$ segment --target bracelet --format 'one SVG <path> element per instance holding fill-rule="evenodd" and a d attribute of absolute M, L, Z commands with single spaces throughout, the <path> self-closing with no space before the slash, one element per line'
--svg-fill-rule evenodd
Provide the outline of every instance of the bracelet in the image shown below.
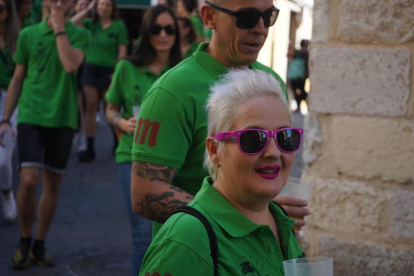
<path fill-rule="evenodd" d="M 66 30 L 60 30 L 62 31 L 55 32 L 54 35 L 56 37 L 63 34 L 66 34 Z"/>
<path fill-rule="evenodd" d="M 5 119 L 0 121 L 0 125 L 4 124 L 8 124 L 9 126 L 13 126 L 12 125 L 10 121 L 10 119 Z"/>

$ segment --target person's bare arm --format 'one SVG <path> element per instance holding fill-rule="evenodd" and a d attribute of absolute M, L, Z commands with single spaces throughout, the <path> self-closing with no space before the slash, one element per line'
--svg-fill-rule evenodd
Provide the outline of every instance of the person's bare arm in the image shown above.
<path fill-rule="evenodd" d="M 118 58 L 117 60 L 119 61 L 125 58 L 127 54 L 127 45 L 119 45 L 118 50 Z"/>
<path fill-rule="evenodd" d="M 7 95 L 2 120 L 6 120 L 10 119 L 17 105 L 18 100 L 21 94 L 21 92 L 22 84 L 26 74 L 26 66 L 22 64 L 16 64 L 15 70 L 11 81 L 8 88 L 6 95 Z"/>
<path fill-rule="evenodd" d="M 135 213 L 148 219 L 162 223 L 164 223 L 175 209 L 179 207 L 187 204 L 193 199 L 193 195 L 175 186 L 171 185 L 172 180 L 178 171 L 177 169 L 166 166 L 143 162 L 133 161 L 131 181 L 131 192 L 132 208 Z"/>
<path fill-rule="evenodd" d="M 15 70 L 11 81 L 8 88 L 4 110 L 1 120 L 10 120 L 11 117 L 17 105 L 18 100 L 21 94 L 22 84 L 26 74 L 26 66 L 21 64 L 16 64 Z M 14 133 L 10 125 L 5 123 L 0 125 L 0 144 L 2 144 L 3 136 L 6 131 L 10 132 L 14 134 Z"/>
<path fill-rule="evenodd" d="M 136 118 L 132 117 L 127 120 L 128 119 L 123 118 L 120 112 L 121 107 L 118 105 L 113 104 L 108 102 L 106 110 L 106 117 L 109 124 L 118 129 L 129 134 L 134 134 L 135 127 L 136 123 Z"/>
<path fill-rule="evenodd" d="M 83 19 L 84 19 L 89 16 L 88 15 L 93 9 L 95 6 L 96 0 L 92 0 L 86 9 L 79 12 L 74 15 L 71 19 L 72 22 L 77 25 L 80 25 Z"/>
<path fill-rule="evenodd" d="M 77 71 L 84 59 L 84 54 L 80 49 L 73 48 L 66 33 L 55 36 L 58 52 L 60 60 L 67 73 L 73 73 Z M 65 32 L 65 26 L 66 20 L 65 15 L 65 11 L 62 7 L 60 2 L 52 4 L 51 8 L 50 21 L 55 34 L 61 32 Z"/>

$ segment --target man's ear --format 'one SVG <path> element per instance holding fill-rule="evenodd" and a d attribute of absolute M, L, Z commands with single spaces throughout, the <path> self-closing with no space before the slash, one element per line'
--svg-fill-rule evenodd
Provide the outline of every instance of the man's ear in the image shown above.
<path fill-rule="evenodd" d="M 212 137 L 207 137 L 206 142 L 206 147 L 208 154 L 210 158 L 214 164 L 219 163 L 218 147 L 219 145 L 218 141 L 216 140 Z"/>
<path fill-rule="evenodd" d="M 212 30 L 216 28 L 216 10 L 210 6 L 206 4 L 202 6 L 200 10 L 200 15 L 204 23 L 204 24 L 207 28 L 212 29 Z"/>

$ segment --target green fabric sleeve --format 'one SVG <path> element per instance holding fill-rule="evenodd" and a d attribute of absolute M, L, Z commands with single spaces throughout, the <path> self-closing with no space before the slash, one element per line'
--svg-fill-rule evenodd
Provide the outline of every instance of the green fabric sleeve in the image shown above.
<path fill-rule="evenodd" d="M 81 50 L 86 56 L 86 52 L 92 41 L 92 37 L 90 32 L 86 30 L 81 30 L 83 31 L 79 33 L 79 39 L 74 40 L 77 42 L 73 43 L 72 47 Z"/>
<path fill-rule="evenodd" d="M 153 163 L 180 169 L 185 160 L 189 149 L 192 143 L 193 136 L 191 126 L 193 123 L 190 116 L 181 102 L 170 92 L 159 87 L 155 87 L 148 92 L 144 98 L 141 108 L 136 130 L 133 146 L 132 155 L 133 160 L 137 161 Z"/>
<path fill-rule="evenodd" d="M 126 60 L 122 60 L 117 64 L 113 75 L 111 84 L 109 89 L 105 96 L 105 99 L 109 102 L 113 104 L 120 105 L 120 106 L 124 104 L 122 96 L 123 94 L 122 92 L 124 88 L 123 86 L 124 82 L 123 78 L 124 74 L 124 71 L 123 73 Z"/>
<path fill-rule="evenodd" d="M 21 32 L 18 38 L 17 42 L 17 46 L 16 51 L 14 57 L 14 63 L 22 64 L 26 66 L 27 66 L 29 59 L 29 53 L 26 42 L 26 38 L 28 34 L 27 31 L 27 29 L 25 29 L 25 30 Z"/>
<path fill-rule="evenodd" d="M 119 34 L 118 38 L 119 38 L 118 44 L 121 45 L 128 45 L 129 43 L 128 35 L 127 33 L 127 29 L 125 23 L 123 21 L 119 21 Z"/>

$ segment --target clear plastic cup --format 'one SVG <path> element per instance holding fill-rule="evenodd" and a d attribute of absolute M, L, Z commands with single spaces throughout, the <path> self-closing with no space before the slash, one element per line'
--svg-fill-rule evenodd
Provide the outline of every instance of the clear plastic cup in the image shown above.
<path fill-rule="evenodd" d="M 333 276 L 333 258 L 329 257 L 317 256 L 319 257 L 311 257 L 294 259 L 283 261 L 284 273 L 285 271 L 285 276 Z"/>
<path fill-rule="evenodd" d="M 137 118 L 138 118 L 140 110 L 140 107 L 142 106 L 138 105 L 134 105 L 133 108 L 133 116 Z"/>
<path fill-rule="evenodd" d="M 305 182 L 298 178 L 293 177 L 289 177 L 286 184 L 280 193 L 280 195 L 288 195 L 303 199 L 309 202 L 311 195 L 313 187 L 312 183 Z M 302 219 L 305 217 L 303 216 L 293 216 L 292 214 L 291 218 L 298 219 Z M 300 231 L 301 227 L 299 226 L 295 226 L 294 229 L 298 231 Z"/>

